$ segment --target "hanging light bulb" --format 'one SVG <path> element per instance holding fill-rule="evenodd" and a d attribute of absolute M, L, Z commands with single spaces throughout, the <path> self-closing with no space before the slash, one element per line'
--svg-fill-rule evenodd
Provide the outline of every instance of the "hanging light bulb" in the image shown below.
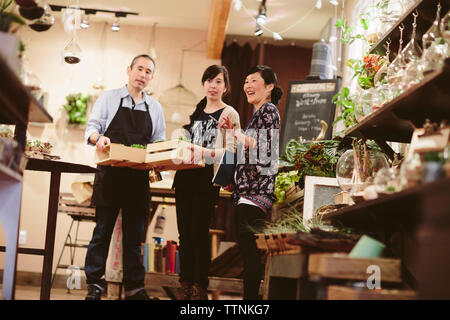
<path fill-rule="evenodd" d="M 120 29 L 119 19 L 117 19 L 112 25 L 111 30 L 115 32 L 118 32 Z"/>
<path fill-rule="evenodd" d="M 339 5 L 339 1 L 337 0 L 329 0 L 329 3 L 335 6 L 338 6 Z"/>
<path fill-rule="evenodd" d="M 263 34 L 263 30 L 261 29 L 259 25 L 257 25 L 255 30 L 254 33 L 255 36 L 261 36 Z"/>
<path fill-rule="evenodd" d="M 240 11 L 242 7 L 242 3 L 241 0 L 233 0 L 234 10 L 236 11 Z"/>
<path fill-rule="evenodd" d="M 273 32 L 273 38 L 276 40 L 283 40 L 283 39 L 279 33 L 275 32 Z"/>
<path fill-rule="evenodd" d="M 80 26 L 83 29 L 88 29 L 89 25 L 89 19 L 88 15 L 84 14 L 86 15 L 83 15 L 83 17 L 81 21 Z"/>
<path fill-rule="evenodd" d="M 318 0 L 316 3 L 316 7 L 317 9 L 321 9 L 322 5 L 322 1 L 320 0 Z"/>

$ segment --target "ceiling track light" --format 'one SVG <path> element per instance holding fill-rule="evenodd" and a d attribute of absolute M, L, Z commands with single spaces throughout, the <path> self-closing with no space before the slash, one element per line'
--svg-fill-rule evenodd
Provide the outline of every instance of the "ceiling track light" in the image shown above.
<path fill-rule="evenodd" d="M 259 8 L 257 18 L 256 16 L 256 20 L 259 25 L 263 25 L 265 24 L 267 19 L 266 8 L 266 0 L 262 0 L 262 2 Z"/>
<path fill-rule="evenodd" d="M 90 15 L 90 14 L 94 15 L 99 12 L 109 13 L 113 13 L 117 17 L 127 17 L 127 15 L 139 15 L 139 13 L 133 12 L 116 11 L 110 10 L 99 9 L 89 8 L 80 7 L 77 9 L 82 10 L 83 10 L 86 15 Z M 52 11 L 56 12 L 60 12 L 64 9 L 65 9 L 69 8 L 67 6 L 55 5 L 51 4 L 49 5 Z"/>
<path fill-rule="evenodd" d="M 86 14 L 84 14 L 81 21 L 80 26 L 83 29 L 88 29 L 89 25 L 89 16 Z"/>
<path fill-rule="evenodd" d="M 114 32 L 118 32 L 120 29 L 119 19 L 117 18 L 112 25 L 111 30 Z"/>

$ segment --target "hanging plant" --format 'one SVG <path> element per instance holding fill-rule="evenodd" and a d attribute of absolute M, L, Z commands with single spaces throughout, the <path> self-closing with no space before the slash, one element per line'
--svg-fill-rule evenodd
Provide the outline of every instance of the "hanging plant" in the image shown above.
<path fill-rule="evenodd" d="M 343 87 L 340 92 L 335 95 L 332 99 L 332 102 L 336 104 L 336 106 L 341 110 L 340 114 L 334 122 L 334 124 L 342 120 L 346 128 L 353 126 L 357 123 L 355 113 L 355 102 L 351 99 L 350 94 L 350 89 L 347 87 Z"/>
<path fill-rule="evenodd" d="M 13 2 L 13 0 L 0 0 L 0 31 L 14 33 L 16 32 L 18 28 L 17 28 L 13 30 L 11 28 L 13 24 L 18 24 L 19 26 L 24 25 L 26 24 L 24 20 L 16 14 L 12 12 L 11 7 L 10 7 Z"/>
<path fill-rule="evenodd" d="M 375 54 L 371 54 L 367 52 L 361 59 L 350 59 L 346 61 L 346 66 L 353 70 L 353 75 L 352 79 L 356 78 L 359 87 L 365 90 L 369 89 L 375 86 L 376 81 L 383 83 L 385 74 L 376 75 L 387 61 L 383 55 Z M 340 114 L 335 123 L 342 120 L 346 128 L 353 126 L 357 123 L 356 119 L 355 108 L 357 107 L 348 87 L 343 87 L 340 92 L 333 97 L 333 101 L 340 110 Z M 360 34 L 356 33 L 352 27 L 348 26 L 346 20 L 338 19 L 335 27 L 342 30 L 342 35 L 341 42 L 345 44 L 351 44 L 357 40 L 361 40 L 365 42 L 368 48 L 374 44 L 378 39 Z M 359 23 L 364 31 L 368 31 L 371 23 L 378 18 L 373 15 L 374 9 L 386 9 L 388 1 L 384 0 L 380 0 L 372 6 L 370 6 L 366 13 L 360 15 Z"/>
<path fill-rule="evenodd" d="M 71 94 L 66 97 L 66 103 L 63 107 L 67 113 L 68 119 L 69 124 L 85 124 L 87 119 L 87 108 L 90 97 L 90 94 L 84 94 L 81 93 L 77 94 Z"/>

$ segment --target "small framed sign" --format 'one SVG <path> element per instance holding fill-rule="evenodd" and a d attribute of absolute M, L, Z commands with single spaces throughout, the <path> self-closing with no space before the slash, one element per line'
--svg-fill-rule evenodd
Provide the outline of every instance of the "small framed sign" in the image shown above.
<path fill-rule="evenodd" d="M 312 218 L 317 209 L 325 205 L 334 204 L 334 196 L 342 191 L 338 183 L 336 178 L 323 177 L 311 176 L 306 176 L 305 179 L 304 210 L 303 211 L 303 220 L 305 223 Z"/>

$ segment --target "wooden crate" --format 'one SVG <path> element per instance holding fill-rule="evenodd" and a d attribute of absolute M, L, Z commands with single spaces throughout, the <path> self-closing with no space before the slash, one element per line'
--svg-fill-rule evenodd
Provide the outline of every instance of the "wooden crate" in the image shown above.
<path fill-rule="evenodd" d="M 287 190 L 286 188 L 285 197 L 284 203 L 290 203 L 304 196 L 304 190 L 302 189 L 294 183 L 292 183 L 292 184 Z"/>
<path fill-rule="evenodd" d="M 140 164 L 144 163 L 145 160 L 146 150 L 137 148 L 129 147 L 121 144 L 111 143 L 109 146 L 109 150 L 104 152 L 97 150 L 95 152 L 95 163 L 99 165 L 107 166 L 126 167 L 133 167 Z"/>
<path fill-rule="evenodd" d="M 196 164 L 189 163 L 191 159 L 191 148 L 190 150 L 191 143 L 181 140 L 176 139 L 167 141 L 150 144 L 148 144 L 144 164 L 135 167 L 139 169 L 147 169 L 155 167 L 159 167 L 159 171 L 174 170 L 183 170 L 203 167 L 206 165 L 203 161 Z"/>
<path fill-rule="evenodd" d="M 319 254 L 311 254 L 309 258 L 309 266 L 308 268 L 310 276 L 315 276 L 323 278 L 345 279 L 352 280 L 359 280 L 366 281 L 370 275 L 367 271 L 368 267 L 372 265 L 378 266 L 380 269 L 382 282 L 402 283 L 401 272 L 401 263 L 400 259 L 382 258 L 352 258 L 345 254 L 336 254 L 321 253 Z"/>
<path fill-rule="evenodd" d="M 330 285 L 332 286 L 328 286 L 327 293 L 327 299 L 330 300 L 414 300 L 418 299 L 417 292 L 409 289 L 374 289 L 346 287 L 347 286 Z"/>
<path fill-rule="evenodd" d="M 282 233 L 278 234 L 256 234 L 255 236 L 258 249 L 266 251 L 273 255 L 283 255 L 299 253 L 305 251 L 305 249 L 299 245 L 292 244 L 287 241 L 288 239 L 296 237 L 296 233 Z"/>

